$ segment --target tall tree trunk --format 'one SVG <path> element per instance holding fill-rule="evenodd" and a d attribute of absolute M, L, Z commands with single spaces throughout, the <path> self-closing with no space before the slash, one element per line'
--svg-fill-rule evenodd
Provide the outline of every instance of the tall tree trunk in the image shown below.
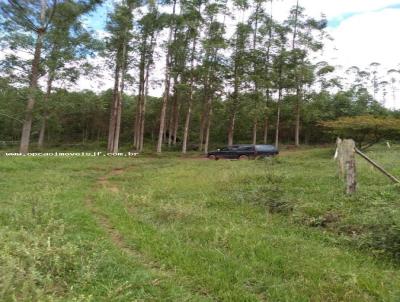
<path fill-rule="evenodd" d="M 206 135 L 208 122 L 212 109 L 211 105 L 212 99 L 211 93 L 211 89 L 207 89 L 205 103 L 203 107 L 202 115 L 201 115 L 200 136 L 200 144 L 199 151 L 203 151 L 205 146 Z"/>
<path fill-rule="evenodd" d="M 196 35 L 193 39 L 192 43 L 191 58 L 190 77 L 189 98 L 188 106 L 185 119 L 183 138 L 182 148 L 182 152 L 184 155 L 187 151 L 187 146 L 189 135 L 190 122 L 192 110 L 193 103 L 194 85 L 194 71 L 195 53 L 197 41 L 197 37 Z"/>
<path fill-rule="evenodd" d="M 137 149 L 139 138 L 139 133 L 140 115 L 140 110 L 141 112 L 140 105 L 140 90 L 137 96 L 137 101 L 135 113 L 134 125 L 133 130 L 134 128 L 133 135 L 133 146 L 136 151 Z"/>
<path fill-rule="evenodd" d="M 117 54 L 116 64 L 115 68 L 114 77 L 114 82 L 113 97 L 110 115 L 109 127 L 108 138 L 107 152 L 112 153 L 114 149 L 115 137 L 115 133 L 117 120 L 119 101 L 119 95 L 118 91 L 119 87 L 120 67 L 120 63 L 118 57 L 120 56 Z"/>
<path fill-rule="evenodd" d="M 144 94 L 142 101 L 141 108 L 141 112 L 140 116 L 141 116 L 140 122 L 139 139 L 139 151 L 141 152 L 143 151 L 144 139 L 145 116 L 147 99 L 148 95 L 149 78 L 150 66 L 150 60 L 147 64 L 146 71 Z"/>
<path fill-rule="evenodd" d="M 267 75 L 270 76 L 270 54 L 272 42 L 273 15 L 273 3 L 271 0 L 270 21 L 270 22 L 268 30 L 268 43 L 266 57 L 266 62 L 267 66 L 266 71 Z M 270 86 L 268 86 L 266 90 L 266 99 L 265 110 L 264 131 L 264 137 L 263 141 L 266 145 L 268 141 L 268 137 L 269 119 L 268 113 L 269 100 L 271 99 L 271 95 Z"/>
<path fill-rule="evenodd" d="M 168 102 L 169 97 L 170 85 L 170 80 L 171 58 L 171 48 L 170 50 L 171 45 L 173 30 L 172 25 L 169 32 L 167 47 L 168 49 L 166 55 L 166 67 L 165 74 L 164 87 L 165 87 L 163 96 L 161 112 L 160 117 L 160 123 L 158 139 L 157 146 L 157 153 L 162 153 L 162 147 L 163 139 L 165 128 L 165 121 Z M 173 0 L 173 17 L 175 16 L 176 0 Z"/>
<path fill-rule="evenodd" d="M 206 131 L 205 136 L 204 153 L 207 154 L 208 152 L 209 142 L 210 130 L 211 124 L 212 112 L 211 101 L 213 100 L 210 100 L 210 108 L 207 119 L 207 123 L 205 133 Z"/>
<path fill-rule="evenodd" d="M 253 139 L 252 140 L 252 144 L 256 144 L 257 140 L 257 133 L 258 123 L 258 119 L 256 116 L 253 121 L 253 136 L 252 134 Z"/>
<path fill-rule="evenodd" d="M 204 151 L 205 155 L 208 151 L 209 141 L 210 128 L 212 115 L 212 103 L 213 99 L 211 93 L 208 97 L 206 106 L 207 106 L 206 112 L 204 120 L 205 127 L 204 130 Z M 210 91 L 212 91 L 212 90 L 210 86 Z"/>
<path fill-rule="evenodd" d="M 173 135 L 173 145 L 176 145 L 177 141 L 178 127 L 179 129 L 180 112 L 181 104 L 179 100 L 179 95 L 177 96 L 178 98 L 177 105 L 174 112 L 174 118 Z"/>
<path fill-rule="evenodd" d="M 114 93 L 113 106 L 110 121 L 110 125 L 108 141 L 108 153 L 118 153 L 119 145 L 119 140 L 121 124 L 122 105 L 123 97 L 124 86 L 126 74 L 127 65 L 127 42 L 128 29 L 127 26 L 124 30 L 123 41 L 121 47 L 122 49 L 117 51 L 116 60 L 115 80 L 114 87 Z M 128 6 L 131 11 L 132 8 L 132 4 Z"/>
<path fill-rule="evenodd" d="M 168 130 L 166 130 L 166 138 L 168 141 L 168 147 L 170 147 L 172 143 L 173 138 L 172 135 L 174 122 L 173 117 L 174 119 L 173 110 L 174 104 L 171 104 L 171 107 L 169 113 L 170 113 L 169 117 L 168 126 Z M 173 98 L 175 103 L 175 95 Z"/>
<path fill-rule="evenodd" d="M 38 140 L 38 147 L 41 151 L 43 149 L 44 141 L 45 131 L 47 123 L 48 115 L 47 111 L 46 113 L 45 111 L 44 114 L 42 118 L 41 128 L 40 128 Z"/>
<path fill-rule="evenodd" d="M 211 97 L 208 95 L 212 93 L 211 92 L 209 80 L 210 71 L 210 67 L 207 67 L 206 75 L 204 77 L 204 88 L 203 103 L 203 107 L 200 119 L 199 141 L 199 151 L 203 151 L 204 143 L 204 136 L 207 123 L 207 115 L 209 111 L 208 101 Z M 208 60 L 210 55 L 208 52 L 206 55 L 206 60 Z"/>
<path fill-rule="evenodd" d="M 168 146 L 170 147 L 173 141 L 173 135 L 175 124 L 176 113 L 178 104 L 177 89 L 177 77 L 175 74 L 174 79 L 174 89 L 173 103 L 171 107 L 170 114 L 169 124 L 168 133 Z"/>
<path fill-rule="evenodd" d="M 49 71 L 47 83 L 47 87 L 45 96 L 44 97 L 44 106 L 45 106 L 43 115 L 42 120 L 42 122 L 39 134 L 38 143 L 38 148 L 42 149 L 44 144 L 44 140 L 47 123 L 49 114 L 47 106 L 48 106 L 48 103 L 51 93 L 54 76 L 52 71 Z"/>
<path fill-rule="evenodd" d="M 211 111 L 212 91 L 210 80 L 210 68 L 209 66 L 205 76 L 204 83 L 203 109 L 201 114 L 200 125 L 200 131 L 199 136 L 200 140 L 199 151 L 203 151 L 203 149 L 205 141 L 204 142 L 205 137 L 208 120 L 207 120 L 209 115 Z M 212 63 L 214 60 L 214 56 L 216 56 L 216 52 L 212 58 Z"/>
<path fill-rule="evenodd" d="M 39 67 L 44 34 L 44 30 L 40 29 L 37 34 L 37 37 L 35 47 L 34 56 L 31 69 L 30 78 L 29 92 L 27 105 L 25 113 L 25 118 L 23 124 L 20 143 L 20 153 L 24 154 L 28 153 L 30 138 L 31 129 L 33 116 L 33 110 L 36 99 L 36 96 L 38 87 Z"/>
<path fill-rule="evenodd" d="M 119 145 L 120 128 L 121 124 L 122 105 L 123 92 L 119 92 L 117 109 L 116 120 L 115 133 L 114 137 L 114 141 L 113 146 L 112 153 L 118 153 Z"/>
<path fill-rule="evenodd" d="M 235 126 L 236 112 L 232 112 L 230 118 L 229 118 L 228 135 L 228 146 L 234 145 L 233 144 L 234 126 Z"/>
<path fill-rule="evenodd" d="M 171 105 L 168 101 L 167 106 L 167 108 L 165 118 L 164 130 L 163 135 L 163 140 L 164 142 L 167 141 L 167 137 L 169 121 L 168 118 L 170 116 L 171 108 L 170 109 Z M 168 100 L 169 102 L 169 97 Z"/>
<path fill-rule="evenodd" d="M 144 82 L 142 72 L 142 70 L 140 70 L 139 81 L 139 89 L 137 98 L 136 111 L 135 115 L 134 136 L 134 146 L 135 150 L 138 150 L 139 148 L 141 136 L 141 121 L 143 117 L 142 114 L 143 110 L 142 105 L 143 107 L 144 90 L 144 86 L 143 88 Z"/>
<path fill-rule="evenodd" d="M 143 88 L 144 94 L 142 100 L 141 109 L 141 113 L 139 136 L 140 134 L 139 145 L 139 151 L 141 152 L 143 151 L 144 143 L 144 138 L 145 120 L 146 106 L 148 95 L 149 86 L 149 82 L 150 68 L 153 63 L 153 62 L 152 58 L 154 49 L 155 41 L 155 37 L 154 32 L 152 32 L 150 40 L 150 44 L 149 51 L 147 55 L 147 59 L 146 66 L 144 84 L 145 82 L 144 90 Z"/>
<path fill-rule="evenodd" d="M 177 138 L 179 125 L 180 116 L 181 104 L 181 93 L 178 89 L 176 92 L 176 99 L 174 103 L 173 110 L 173 127 L 172 133 L 173 137 L 172 144 L 175 146 L 177 142 Z M 180 83 L 185 83 L 187 82 L 186 78 L 183 78 L 182 74 L 180 78 Z"/>
<path fill-rule="evenodd" d="M 36 41 L 35 45 L 34 56 L 31 67 L 30 80 L 28 99 L 27 105 L 25 113 L 25 118 L 23 124 L 21 136 L 20 147 L 20 153 L 24 154 L 28 153 L 30 138 L 31 129 L 33 116 L 33 110 L 36 98 L 36 95 L 38 87 L 39 69 L 42 46 L 43 46 L 43 39 L 45 34 L 46 28 L 46 16 L 47 4 L 45 0 L 41 0 L 41 15 L 40 13 L 41 25 L 42 27 L 38 29 Z"/>
<path fill-rule="evenodd" d="M 297 73 L 296 74 L 296 98 L 295 119 L 295 145 L 298 146 L 300 145 L 300 102 L 301 102 L 299 77 Z M 298 16 L 299 4 L 299 0 L 297 0 L 296 5 L 295 16 L 293 33 L 292 44 L 292 50 L 296 49 L 295 48 L 296 40 L 298 25 Z"/>
<path fill-rule="evenodd" d="M 238 52 L 239 50 L 239 32 L 237 29 L 236 40 L 235 52 L 234 67 L 234 85 L 233 98 L 232 107 L 230 112 L 228 130 L 228 144 L 229 146 L 233 145 L 234 130 L 237 112 L 237 110 L 239 99 L 239 83 L 238 64 L 241 64 L 238 62 L 239 56 Z"/>
<path fill-rule="evenodd" d="M 263 143 L 266 144 L 267 144 L 268 138 L 268 129 L 269 123 L 268 116 L 266 113 L 264 123 L 264 130 Z"/>
<path fill-rule="evenodd" d="M 146 61 L 145 63 L 146 57 L 146 47 L 147 41 L 145 38 L 143 42 L 143 47 L 140 60 L 139 67 L 139 88 L 137 100 L 136 112 L 135 116 L 134 137 L 134 146 L 136 150 L 140 150 L 141 132 L 141 126 L 142 122 L 141 122 L 144 117 L 142 116 L 145 90 L 145 82 L 146 78 L 145 71 Z"/>
<path fill-rule="evenodd" d="M 258 106 L 258 85 L 257 80 L 254 80 L 254 90 L 256 110 L 255 111 L 255 115 L 253 119 L 253 134 L 252 143 L 256 145 L 257 139 L 258 116 L 257 104 Z M 257 46 L 258 20 L 258 15 L 261 8 L 261 4 L 262 3 L 258 2 L 256 7 L 255 18 L 255 25 L 253 33 L 253 56 Z M 253 64 L 253 70 L 255 76 L 257 71 L 256 68 L 256 64 Z"/>
<path fill-rule="evenodd" d="M 206 124 L 206 118 L 207 102 L 205 97 L 203 108 L 200 119 L 199 139 L 199 151 L 203 151 L 204 137 L 204 131 Z M 205 93 L 207 93 L 206 91 L 205 89 Z"/>
<path fill-rule="evenodd" d="M 124 41 L 123 51 L 122 55 L 121 72 L 120 85 L 118 93 L 116 121 L 114 140 L 112 153 L 118 153 L 119 147 L 119 142 L 121 123 L 122 108 L 123 100 L 124 87 L 126 74 L 126 51 L 127 45 L 126 47 L 126 42 Z"/>
<path fill-rule="evenodd" d="M 185 120 L 183 137 L 182 152 L 184 155 L 187 151 L 187 145 L 188 141 L 189 133 L 190 122 L 192 109 L 193 99 L 193 89 L 191 86 L 190 91 L 191 89 L 190 93 L 188 107 L 186 114 Z"/>
<path fill-rule="evenodd" d="M 162 151 L 162 145 L 165 134 L 165 120 L 168 102 L 168 98 L 170 82 L 169 75 L 167 75 L 170 71 L 166 71 L 166 77 L 164 82 L 165 88 L 162 103 L 162 105 L 160 117 L 160 123 L 158 139 L 157 144 L 157 153 L 161 153 Z M 169 69 L 169 67 L 166 68 Z"/>
<path fill-rule="evenodd" d="M 295 145 L 298 146 L 300 145 L 300 116 L 301 108 L 300 110 L 301 96 L 300 90 L 299 86 L 296 90 L 296 99 L 295 118 Z"/>
<path fill-rule="evenodd" d="M 212 109 L 212 102 L 213 96 L 215 92 L 213 84 L 213 79 L 215 75 L 214 66 L 215 68 L 218 52 L 218 48 L 213 48 L 211 51 L 209 50 L 206 51 L 206 61 L 208 61 L 208 58 L 211 58 L 210 64 L 207 68 L 204 83 L 204 99 L 205 103 L 203 109 L 204 107 L 201 118 L 200 141 L 200 146 L 199 150 L 202 151 L 203 149 L 203 141 L 204 143 L 204 147 L 205 152 L 207 152 L 209 140 L 209 135 L 211 119 Z M 209 30 L 210 32 L 211 26 L 213 22 L 213 18 L 211 18 Z M 204 142 L 204 134 L 206 142 Z M 224 17 L 224 24 L 225 22 L 225 15 Z"/>
<path fill-rule="evenodd" d="M 279 146 L 279 138 L 280 120 L 281 103 L 282 97 L 282 88 L 279 88 L 278 96 L 277 111 L 276 125 L 275 134 L 275 147 L 278 148 Z"/>

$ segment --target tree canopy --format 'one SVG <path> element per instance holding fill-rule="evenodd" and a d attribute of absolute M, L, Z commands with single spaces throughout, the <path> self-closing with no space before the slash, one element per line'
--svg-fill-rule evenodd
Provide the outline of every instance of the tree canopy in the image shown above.
<path fill-rule="evenodd" d="M 400 118 L 385 116 L 362 115 L 364 116 L 342 117 L 336 120 L 321 122 L 320 124 L 336 135 L 347 138 L 353 138 L 357 142 L 359 147 L 364 149 L 371 146 L 376 143 L 380 142 L 382 139 L 399 138 L 400 132 Z"/>

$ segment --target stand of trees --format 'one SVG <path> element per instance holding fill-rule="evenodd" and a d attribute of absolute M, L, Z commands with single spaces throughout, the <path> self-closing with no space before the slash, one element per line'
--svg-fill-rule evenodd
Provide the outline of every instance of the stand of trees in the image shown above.
<path fill-rule="evenodd" d="M 26 153 L 33 139 L 37 139 L 36 147 L 43 149 L 46 145 L 97 142 L 112 153 L 118 152 L 121 143 L 141 152 L 146 144 L 161 152 L 166 148 L 183 152 L 194 149 L 207 152 L 211 144 L 258 143 L 272 143 L 278 146 L 280 142 L 298 145 L 302 143 L 322 143 L 330 140 L 332 134 L 325 132 L 323 121 L 360 115 L 391 116 L 397 119 L 397 112 L 386 109 L 381 105 L 391 94 L 395 99 L 399 70 L 395 68 L 388 70 L 385 79 L 377 71 L 379 63 L 372 63 L 366 71 L 353 67 L 346 71 L 344 80 L 333 75 L 334 67 L 325 62 L 315 62 L 312 58 L 322 50 L 325 37 L 326 20 L 308 17 L 298 1 L 283 22 L 276 21 L 273 15 L 274 1 L 258 0 L 177 0 L 151 1 L 125 0 L 116 2 L 107 22 L 105 43 L 98 41 L 82 24 L 83 17 L 101 4 L 102 0 L 48 1 L 9 0 L 1 3 L 1 23 L 3 47 L 7 54 L 1 63 L 0 82 L 0 141 L 20 141 L 20 153 Z M 90 64 L 96 56 L 107 62 L 106 66 L 114 81 L 113 89 L 99 93 L 88 91 L 75 92 L 67 89 L 69 83 L 76 83 L 82 74 L 89 74 L 95 82 L 97 68 Z M 149 88 L 161 84 L 162 97 L 150 97 Z M 164 76 L 161 82 L 154 81 L 154 74 L 161 70 Z M 23 53 L 30 53 L 29 59 L 24 59 Z"/>

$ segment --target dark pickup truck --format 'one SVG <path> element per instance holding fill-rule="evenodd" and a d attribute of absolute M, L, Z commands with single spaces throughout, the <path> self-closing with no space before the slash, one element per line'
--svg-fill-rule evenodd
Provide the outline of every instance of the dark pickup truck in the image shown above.
<path fill-rule="evenodd" d="M 279 155 L 279 151 L 272 145 L 233 145 L 218 149 L 214 151 L 208 152 L 207 156 L 209 159 L 213 159 L 217 160 L 221 158 L 234 159 L 248 159 L 252 158 L 253 159 L 263 157 Z"/>

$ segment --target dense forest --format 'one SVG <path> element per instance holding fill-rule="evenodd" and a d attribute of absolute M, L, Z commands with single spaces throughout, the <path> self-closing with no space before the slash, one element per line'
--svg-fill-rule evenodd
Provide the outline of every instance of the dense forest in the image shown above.
<path fill-rule="evenodd" d="M 117 153 L 121 145 L 140 152 L 144 149 L 186 151 L 195 150 L 206 152 L 213 145 L 240 143 L 262 143 L 299 145 L 332 142 L 335 133 L 327 130 L 327 122 L 346 117 L 370 116 L 397 119 L 398 112 L 384 107 L 387 98 L 395 99 L 400 72 L 396 66 L 383 72 L 375 61 L 366 69 L 359 67 L 338 68 L 323 59 L 324 43 L 330 39 L 326 32 L 327 20 L 322 16 L 319 20 L 309 17 L 299 1 L 290 11 L 285 21 L 278 21 L 274 15 L 274 1 L 260 0 L 193 0 L 145 1 L 131 0 L 115 1 L 107 20 L 106 31 L 102 38 L 85 26 L 85 18 L 105 3 L 101 0 L 57 1 L 8 0 L 1 3 L 1 44 L 3 56 L 0 63 L 0 143 L 4 146 L 18 145 L 21 153 L 46 147 L 94 144 L 112 153 Z M 113 80 L 113 88 L 105 91 L 75 90 L 84 76 L 94 82 L 110 76 Z M 150 95 L 156 86 L 163 94 L 159 97 Z M 161 81 L 153 75 L 162 73 Z M 391 131 L 400 127 L 393 124 Z M 350 121 L 347 128 L 354 128 Z"/>

